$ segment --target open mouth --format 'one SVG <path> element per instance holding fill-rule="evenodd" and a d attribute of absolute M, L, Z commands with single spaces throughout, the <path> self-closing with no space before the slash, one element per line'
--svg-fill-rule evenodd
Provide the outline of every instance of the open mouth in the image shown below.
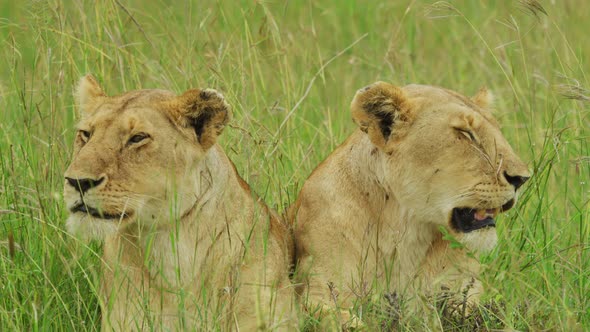
<path fill-rule="evenodd" d="M 125 213 L 117 214 L 113 214 L 107 213 L 98 209 L 88 206 L 84 204 L 81 203 L 69 209 L 72 213 L 79 212 L 85 213 L 90 215 L 96 218 L 103 219 L 121 219 L 129 216 Z"/>
<path fill-rule="evenodd" d="M 514 206 L 514 200 L 510 200 L 501 207 L 497 208 L 456 208 L 452 210 L 451 219 L 451 224 L 453 228 L 460 232 L 467 233 L 489 227 L 495 227 L 496 223 L 495 218 L 500 213 L 508 210 Z"/>

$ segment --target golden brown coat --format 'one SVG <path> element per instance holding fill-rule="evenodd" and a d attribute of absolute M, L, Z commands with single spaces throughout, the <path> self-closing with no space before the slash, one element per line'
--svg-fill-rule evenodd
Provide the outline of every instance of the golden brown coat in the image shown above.
<path fill-rule="evenodd" d="M 503 136 L 488 107 L 492 95 L 483 89 L 473 100 L 448 90 L 431 86 L 411 85 L 400 88 L 384 82 L 378 82 L 358 91 L 351 104 L 352 116 L 359 129 L 354 133 L 314 170 L 303 186 L 297 200 L 289 212 L 294 231 L 300 293 L 308 311 L 314 312 L 318 309 L 333 309 L 336 301 L 341 310 L 342 323 L 350 319 L 349 310 L 355 299 L 373 291 L 402 293 L 408 298 L 437 291 L 444 287 L 456 291 L 469 285 L 469 302 L 476 302 L 482 287 L 477 279 L 480 263 L 466 252 L 490 250 L 496 245 L 495 215 L 514 206 L 516 190 L 529 176 L 526 165 L 521 162 Z M 443 227 L 466 248 L 452 249 L 440 232 Z"/>
<path fill-rule="evenodd" d="M 79 236 L 104 241 L 102 277 L 100 288 L 103 330 L 223 330 L 288 329 L 296 326 L 291 304 L 292 292 L 288 277 L 292 243 L 286 228 L 277 217 L 260 199 L 256 198 L 223 151 L 215 142 L 229 118 L 230 110 L 222 95 L 211 89 L 190 90 L 179 96 L 164 90 L 139 90 L 112 97 L 106 95 L 92 76 L 86 76 L 79 83 L 77 94 L 81 117 L 76 136 L 73 159 L 65 174 L 65 200 L 70 213 L 67 223 L 68 229 Z"/>

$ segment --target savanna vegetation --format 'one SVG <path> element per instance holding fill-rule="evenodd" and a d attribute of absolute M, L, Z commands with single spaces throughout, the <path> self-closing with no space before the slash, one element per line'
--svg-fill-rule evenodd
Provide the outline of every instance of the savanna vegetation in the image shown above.
<path fill-rule="evenodd" d="M 62 200 L 63 174 L 70 157 L 77 112 L 71 91 L 80 76 L 91 71 L 109 94 L 140 88 L 163 88 L 180 92 L 192 87 L 210 87 L 222 91 L 233 107 L 233 117 L 220 142 L 247 182 L 277 211 L 282 211 L 294 200 L 306 176 L 354 129 L 348 105 L 357 89 L 378 80 L 399 84 L 418 83 L 443 86 L 470 95 L 485 85 L 496 95 L 496 114 L 504 134 L 534 174 L 524 188 L 518 206 L 498 218 L 499 246 L 490 254 L 480 258 L 486 267 L 482 279 L 487 289 L 481 308 L 467 313 L 446 303 L 444 298 L 433 299 L 433 313 L 426 318 L 403 315 L 403 301 L 394 294 L 377 294 L 362 310 L 369 330 L 507 329 L 511 330 L 582 331 L 590 329 L 590 82 L 589 3 L 581 1 L 390 1 L 119 1 L 49 1 L 3 1 L 0 5 L 0 254 L 0 331 L 99 330 L 100 318 L 97 294 L 101 243 L 84 243 L 65 232 L 64 223 L 67 213 Z M 315 320 L 302 314 L 302 328 L 312 330 Z"/>

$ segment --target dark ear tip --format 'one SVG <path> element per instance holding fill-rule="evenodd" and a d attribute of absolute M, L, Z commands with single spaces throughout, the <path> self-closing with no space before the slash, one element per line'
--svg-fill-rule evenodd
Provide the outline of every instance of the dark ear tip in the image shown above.
<path fill-rule="evenodd" d="M 188 116 L 198 116 L 203 112 L 231 112 L 231 107 L 226 101 L 223 95 L 214 89 L 189 89 L 180 96 L 180 104 L 181 108 L 185 109 Z"/>
<path fill-rule="evenodd" d="M 199 96 L 201 99 L 206 101 L 210 99 L 211 95 L 213 94 L 212 91 L 216 92 L 215 90 L 209 89 L 205 89 L 200 91 Z"/>
<path fill-rule="evenodd" d="M 381 81 L 377 81 L 358 90 L 357 89 L 357 94 L 362 93 L 368 92 L 370 90 L 380 90 L 385 88 L 388 86 L 392 86 L 391 84 Z"/>
<path fill-rule="evenodd" d="M 403 99 L 403 94 L 401 89 L 389 83 L 381 81 L 378 81 L 374 83 L 364 87 L 358 90 L 357 91 L 353 99 L 353 104 L 357 103 L 362 106 L 365 102 L 370 101 L 375 102 L 379 100 L 391 99 L 397 102 L 401 102 L 404 98 Z"/>
<path fill-rule="evenodd" d="M 373 86 L 372 84 L 367 86 L 366 86 L 358 90 L 357 89 L 357 94 L 360 93 L 362 93 L 367 91 Z"/>
<path fill-rule="evenodd" d="M 207 88 L 200 91 L 199 96 L 201 100 L 206 102 L 212 106 L 212 107 L 217 108 L 221 110 L 229 110 L 230 107 L 225 98 L 221 93 L 214 89 Z"/>
<path fill-rule="evenodd" d="M 222 99 L 223 101 L 224 97 L 221 93 L 214 89 L 208 88 L 207 88 L 200 90 L 199 96 L 204 100 L 208 100 L 212 98 L 221 99 Z"/>
<path fill-rule="evenodd" d="M 377 81 L 377 82 L 359 89 L 356 93 L 351 104 L 353 109 L 361 109 L 372 114 L 375 111 L 382 111 L 401 109 L 405 99 L 402 89 L 387 82 Z"/>

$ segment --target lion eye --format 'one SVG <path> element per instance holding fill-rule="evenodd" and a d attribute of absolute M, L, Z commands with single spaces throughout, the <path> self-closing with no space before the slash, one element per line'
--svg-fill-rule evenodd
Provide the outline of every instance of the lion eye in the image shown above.
<path fill-rule="evenodd" d="M 467 138 L 474 142 L 478 142 L 477 141 L 474 134 L 469 130 L 461 128 L 455 128 L 457 131 Z"/>
<path fill-rule="evenodd" d="M 133 135 L 128 141 L 128 144 L 135 144 L 140 142 L 148 138 L 150 136 L 144 133 L 140 133 L 140 134 Z"/>
<path fill-rule="evenodd" d="M 91 136 L 91 133 L 89 131 L 83 130 L 79 130 L 79 133 L 81 138 L 84 143 L 88 142 Z"/>

